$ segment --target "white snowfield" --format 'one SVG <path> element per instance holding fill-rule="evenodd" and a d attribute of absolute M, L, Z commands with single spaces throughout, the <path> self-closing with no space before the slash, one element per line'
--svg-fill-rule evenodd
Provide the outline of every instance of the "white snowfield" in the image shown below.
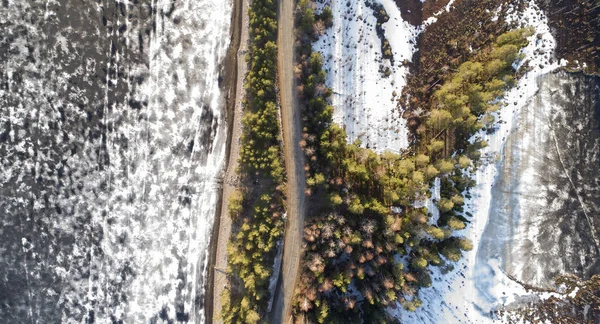
<path fill-rule="evenodd" d="M 139 222 L 132 222 L 128 218 L 116 225 L 119 230 L 130 232 L 135 239 L 126 249 L 118 250 L 107 244 L 104 249 L 131 259 L 137 273 L 131 284 L 127 311 L 132 322 L 146 322 L 150 311 L 164 307 L 169 318 L 176 318 L 178 310 L 172 301 L 179 299 L 193 322 L 206 321 L 204 307 L 198 307 L 197 298 L 204 295 L 212 228 L 219 192 L 219 174 L 223 168 L 225 156 L 226 125 L 223 113 L 224 98 L 219 88 L 219 66 L 224 59 L 229 43 L 230 20 L 232 9 L 232 2 L 217 0 L 181 1 L 172 14 L 182 19 L 179 25 L 164 17 L 157 18 L 157 31 L 149 45 L 150 62 L 147 81 L 141 84 L 139 93 L 134 94 L 149 102 L 146 122 L 132 125 L 128 134 L 135 146 L 127 158 L 138 164 L 137 170 L 128 169 L 122 174 L 115 174 L 115 185 L 130 193 L 147 192 L 145 199 L 136 200 L 134 206 L 117 204 L 118 197 L 109 197 L 115 214 L 135 215 L 144 210 L 144 215 Z M 195 145 L 187 158 L 175 158 L 169 149 L 186 138 L 193 138 Z M 188 207 L 176 197 L 179 187 L 190 188 L 190 203 Z M 161 10 L 168 11 L 170 2 L 160 1 L 156 4 Z M 147 158 L 154 149 L 155 157 Z M 108 232 L 108 237 L 112 240 L 113 232 Z M 208 133 L 213 137 L 210 143 Z"/>
<path fill-rule="evenodd" d="M 434 22 L 435 18 L 419 27 L 414 27 L 402 20 L 399 10 L 393 0 L 375 0 L 384 6 L 390 19 L 383 27 L 392 48 L 395 62 L 391 67 L 388 61 L 382 62 L 381 43 L 375 31 L 376 20 L 371 9 L 366 7 L 363 1 L 317 0 L 319 10 L 328 4 L 334 15 L 333 26 L 313 45 L 313 49 L 323 54 L 325 70 L 328 74 L 327 84 L 333 91 L 334 121 L 345 127 L 349 141 L 360 139 L 364 146 L 380 152 L 387 150 L 396 152 L 408 146 L 406 122 L 400 115 L 393 93 L 400 95 L 408 70 L 400 64 L 405 59 L 410 61 L 415 50 L 415 38 L 428 25 Z M 521 51 L 526 58 L 514 64 L 517 68 L 527 60 L 532 68 L 504 98 L 504 106 L 497 114 L 497 120 L 502 120 L 494 134 L 488 135 L 482 131 L 472 138 L 482 138 L 490 145 L 482 151 L 482 159 L 487 162 L 472 175 L 478 184 L 471 192 L 472 198 L 466 200 L 465 211 L 472 214 L 471 223 L 459 234 L 471 239 L 474 245 L 473 251 L 467 252 L 450 273 L 442 274 L 439 268 L 432 268 L 432 287 L 421 290 L 419 297 L 423 302 L 423 306 L 413 313 L 405 311 L 399 306 L 389 310 L 405 323 L 478 323 L 493 322 L 490 312 L 498 306 L 509 304 L 519 297 L 528 295 L 524 288 L 507 277 L 501 269 L 500 261 L 496 259 L 487 260 L 486 264 L 476 264 L 479 244 L 489 216 L 491 189 L 498 171 L 498 160 L 502 155 L 507 135 L 516 123 L 517 112 L 530 100 L 537 90 L 536 78 L 556 69 L 562 64 L 552 60 L 556 43 L 550 32 L 544 13 L 531 1 L 524 13 L 512 13 L 508 19 L 536 28 L 528 46 Z M 380 64 L 391 68 L 392 74 L 386 79 L 378 72 Z M 451 11 L 451 2 L 445 9 Z M 547 298 L 549 294 L 534 297 Z M 427 207 L 434 207 L 433 203 L 429 202 Z"/>
<path fill-rule="evenodd" d="M 332 103 L 334 110 L 334 122 L 344 126 L 350 143 L 358 138 L 364 146 L 379 152 L 386 150 L 397 152 L 408 146 L 406 123 L 398 109 L 398 99 L 406 82 L 405 78 L 409 69 L 401 64 L 405 60 L 411 60 L 415 47 L 415 40 L 421 29 L 415 27 L 402 20 L 400 13 L 393 0 L 375 0 L 383 5 L 389 17 L 389 21 L 382 25 L 392 50 L 394 61 L 393 67 L 388 59 L 382 60 L 381 42 L 376 31 L 377 20 L 372 10 L 366 6 L 365 1 L 317 0 L 319 10 L 328 5 L 333 11 L 333 26 L 312 46 L 323 55 L 324 68 L 327 73 L 327 85 L 333 90 Z M 391 73 L 387 78 L 380 72 L 380 66 L 389 68 Z"/>
<path fill-rule="evenodd" d="M 517 122 L 518 112 L 528 103 L 538 90 L 537 78 L 558 68 L 563 62 L 552 61 L 556 44 L 547 24 L 547 16 L 531 1 L 524 13 L 512 13 L 509 19 L 535 28 L 535 32 L 529 39 L 529 45 L 522 50 L 525 57 L 522 61 L 515 63 L 516 69 L 527 60 L 532 69 L 505 95 L 504 106 L 498 113 L 497 120 L 502 120 L 494 134 L 488 135 L 482 131 L 471 139 L 481 138 L 487 142 L 489 146 L 482 150 L 482 159 L 486 162 L 474 174 L 477 185 L 471 192 L 472 198 L 466 199 L 465 212 L 472 213 L 471 222 L 460 234 L 472 240 L 474 247 L 472 251 L 465 253 L 462 260 L 455 264 L 455 270 L 442 276 L 439 269 L 433 268 L 432 278 L 433 282 L 432 287 L 421 290 L 419 296 L 423 302 L 423 306 L 413 313 L 403 311 L 399 308 L 390 312 L 397 314 L 403 323 L 472 323 L 503 322 L 492 318 L 491 311 L 500 306 L 507 305 L 521 297 L 531 295 L 520 285 L 506 276 L 498 259 L 480 260 L 476 258 L 480 244 L 481 236 L 488 222 L 491 199 L 491 190 L 498 172 L 498 161 L 502 158 L 507 135 Z M 547 298 L 551 294 L 545 293 L 530 298 Z"/>

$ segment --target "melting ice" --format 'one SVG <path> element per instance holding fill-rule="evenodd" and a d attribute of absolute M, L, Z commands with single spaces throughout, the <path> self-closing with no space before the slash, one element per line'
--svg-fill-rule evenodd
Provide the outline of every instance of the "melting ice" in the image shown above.
<path fill-rule="evenodd" d="M 203 299 L 209 242 L 217 197 L 218 175 L 222 168 L 225 151 L 224 99 L 219 87 L 219 70 L 229 43 L 231 0 L 91 1 L 66 0 L 54 1 L 7 0 L 2 2 L 0 9 L 1 42 L 0 53 L 0 317 L 1 323 L 161 322 L 174 320 L 204 323 Z"/>

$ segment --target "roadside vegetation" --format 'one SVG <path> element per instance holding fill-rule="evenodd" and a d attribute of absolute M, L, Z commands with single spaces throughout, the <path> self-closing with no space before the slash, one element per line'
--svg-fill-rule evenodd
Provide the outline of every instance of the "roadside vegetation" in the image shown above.
<path fill-rule="evenodd" d="M 281 140 L 277 102 L 276 82 L 277 34 L 277 6 L 274 0 L 253 0 L 249 8 L 250 34 L 249 51 L 246 56 L 249 67 L 245 82 L 246 98 L 244 104 L 243 129 L 240 152 L 238 173 L 241 179 L 242 185 L 229 201 L 229 215 L 233 221 L 233 233 L 227 248 L 228 267 L 227 271 L 229 282 L 221 297 L 223 306 L 221 312 L 221 317 L 225 323 L 257 323 L 265 317 L 269 294 L 268 290 L 277 244 L 283 235 L 284 193 L 284 169 L 282 161 Z"/>
<path fill-rule="evenodd" d="M 431 286 L 430 267 L 441 267 L 443 272 L 452 269 L 452 264 L 460 259 L 463 252 L 472 249 L 472 243 L 457 232 L 465 228 L 471 217 L 464 212 L 464 195 L 474 184 L 467 172 L 477 166 L 479 158 L 478 149 L 484 146 L 483 142 L 470 143 L 466 140 L 483 127 L 493 127 L 493 116 L 503 92 L 514 85 L 516 73 L 511 66 L 530 32 L 522 29 L 512 30 L 497 37 L 488 35 L 492 41 L 470 54 L 449 73 L 444 73 L 422 108 L 426 110 L 419 118 L 419 127 L 413 129 L 418 136 L 413 146 L 401 154 L 386 152 L 382 154 L 361 147 L 360 142 L 348 143 L 343 129 L 332 123 L 333 108 L 328 104 L 331 91 L 325 84 L 326 75 L 322 67 L 321 54 L 312 51 L 311 43 L 322 33 L 322 27 L 331 27 L 331 13 L 327 8 L 321 13 L 315 13 L 311 1 L 299 0 L 297 12 L 297 63 L 295 70 L 298 85 L 297 92 L 302 107 L 303 127 L 301 146 L 306 156 L 306 166 L 308 212 L 304 232 L 304 255 L 294 303 L 294 318 L 299 323 L 327 323 L 360 322 L 365 318 L 371 323 L 392 323 L 396 321 L 386 313 L 386 308 L 400 306 L 411 312 L 421 305 L 418 295 L 419 288 Z M 431 194 L 430 189 L 435 180 L 439 178 L 441 199 L 436 201 L 436 211 L 424 207 Z M 441 140 L 439 134 L 458 134 Z"/>

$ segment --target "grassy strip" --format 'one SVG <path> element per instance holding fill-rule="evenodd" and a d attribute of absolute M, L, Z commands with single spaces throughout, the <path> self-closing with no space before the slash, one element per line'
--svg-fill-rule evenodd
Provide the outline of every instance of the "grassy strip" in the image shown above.
<path fill-rule="evenodd" d="M 514 82 L 515 72 L 511 66 L 520 48 L 526 44 L 526 30 L 516 30 L 498 37 L 487 46 L 469 56 L 469 61 L 458 66 L 455 72 L 446 75 L 446 81 L 426 103 L 427 113 L 423 118 L 421 139 L 410 154 L 399 155 L 388 152 L 381 154 L 360 147 L 360 142 L 347 143 L 345 131 L 332 123 L 333 108 L 327 104 L 331 91 L 324 85 L 325 79 L 320 53 L 312 53 L 311 44 L 315 34 L 304 22 L 310 22 L 317 26 L 327 23 L 321 15 L 315 15 L 308 0 L 300 0 L 298 14 L 299 38 L 297 74 L 304 126 L 301 145 L 307 158 L 306 167 L 310 212 L 304 232 L 305 256 L 294 306 L 294 316 L 299 322 L 324 323 L 361 322 L 364 318 L 373 323 L 391 323 L 396 321 L 385 312 L 386 308 L 400 304 L 407 310 L 413 310 L 420 305 L 418 289 L 431 285 L 430 267 L 435 265 L 449 271 L 464 251 L 472 249 L 472 243 L 454 232 L 464 229 L 468 220 L 463 210 L 464 198 L 462 194 L 475 184 L 463 171 L 473 167 L 478 158 L 478 150 L 484 143 L 467 144 L 466 139 L 492 121 L 492 113 L 498 107 L 494 104 Z M 430 194 L 429 189 L 435 177 L 441 180 L 441 199 L 436 203 L 440 213 L 439 219 L 432 219 L 432 215 L 423 205 Z M 435 137 L 441 132 L 464 132 L 459 144 L 464 150 L 444 151 L 446 145 Z"/>
<path fill-rule="evenodd" d="M 277 39 L 277 3 L 272 0 L 253 0 L 249 9 L 250 31 L 250 43 L 249 52 L 246 57 L 249 67 L 245 82 L 246 97 L 241 144 L 238 173 L 242 179 L 242 187 L 234 194 L 229 202 L 229 211 L 234 223 L 234 228 L 231 239 L 227 247 L 229 284 L 222 294 L 223 307 L 221 311 L 221 317 L 225 323 L 256 323 L 265 316 L 269 293 L 268 288 L 277 242 L 283 234 L 284 170 L 282 163 L 281 140 L 277 108 L 276 77 Z"/>

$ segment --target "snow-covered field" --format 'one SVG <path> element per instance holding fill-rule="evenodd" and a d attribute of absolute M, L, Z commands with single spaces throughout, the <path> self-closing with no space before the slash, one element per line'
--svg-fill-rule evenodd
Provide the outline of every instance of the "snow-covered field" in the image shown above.
<path fill-rule="evenodd" d="M 515 69 L 527 61 L 531 68 L 505 96 L 503 108 L 497 113 L 498 127 L 496 133 L 489 135 L 482 131 L 472 139 L 481 138 L 489 144 L 482 152 L 483 165 L 472 175 L 478 184 L 471 192 L 471 198 L 466 200 L 466 211 L 472 214 L 471 222 L 461 234 L 474 242 L 474 251 L 469 251 L 450 273 L 442 274 L 440 269 L 432 268 L 433 287 L 422 290 L 419 295 L 424 305 L 414 313 L 404 311 L 399 308 L 391 309 L 404 323 L 482 323 L 494 321 L 490 312 L 498 307 L 528 296 L 532 298 L 546 298 L 549 294 L 533 296 L 505 274 L 502 260 L 495 258 L 482 259 L 478 257 L 482 235 L 489 223 L 492 188 L 496 180 L 504 150 L 507 136 L 516 125 L 519 111 L 529 103 L 538 90 L 537 78 L 554 70 L 564 63 L 554 60 L 555 41 L 549 30 L 547 19 L 542 11 L 530 0 L 524 13 L 512 12 L 507 20 L 536 28 L 528 46 L 522 50 L 525 59 L 515 64 Z M 400 63 L 405 59 L 410 60 L 415 48 L 414 39 L 428 25 L 435 22 L 436 18 L 432 17 L 420 27 L 414 27 L 402 20 L 398 9 L 392 0 L 378 0 L 385 8 L 391 19 L 384 25 L 385 34 L 393 49 L 395 64 L 391 68 L 392 73 L 389 78 L 384 78 L 378 71 L 382 63 L 381 44 L 375 30 L 376 19 L 372 11 L 361 1 L 320 0 L 319 9 L 328 4 L 334 13 L 334 25 L 312 47 L 323 54 L 325 69 L 328 73 L 328 84 L 333 90 L 334 121 L 345 126 L 350 141 L 359 138 L 364 145 L 380 152 L 387 149 L 396 151 L 407 146 L 407 132 L 405 121 L 400 116 L 393 93 L 400 94 L 408 71 Z M 451 9 L 452 1 L 435 16 Z M 435 206 L 430 202 L 426 204 L 435 212 Z"/>
<path fill-rule="evenodd" d="M 400 13 L 393 0 L 375 0 L 383 5 L 390 19 L 383 26 L 387 38 L 391 46 L 394 58 L 394 66 L 387 60 L 382 60 L 381 42 L 376 31 L 377 20 L 372 11 L 363 1 L 327 0 L 317 0 L 319 9 L 327 5 L 333 10 L 333 25 L 313 46 L 314 50 L 321 52 L 324 60 L 324 69 L 328 74 L 327 85 L 333 90 L 332 103 L 334 107 L 334 121 L 344 126 L 350 141 L 360 139 L 365 147 L 372 148 L 379 152 L 390 150 L 396 152 L 408 146 L 406 123 L 397 107 L 408 68 L 402 65 L 403 60 L 411 60 L 415 47 L 415 39 L 421 30 L 402 20 Z M 392 74 L 385 78 L 380 71 L 380 65 L 389 68 Z"/>
<path fill-rule="evenodd" d="M 492 197 L 492 188 L 498 173 L 498 161 L 503 157 L 506 137 L 517 123 L 517 113 L 528 103 L 538 90 L 536 79 L 540 76 L 554 70 L 559 66 L 559 62 L 552 62 L 555 41 L 549 30 L 546 17 L 533 3 L 529 3 L 527 10 L 522 14 L 514 14 L 511 18 L 536 29 L 534 35 L 530 37 L 530 44 L 522 51 L 526 58 L 520 64 L 528 60 L 532 69 L 518 82 L 517 86 L 507 93 L 504 100 L 505 105 L 498 114 L 501 121 L 496 132 L 489 136 L 482 131 L 473 138 L 483 138 L 489 145 L 482 152 L 484 163 L 473 175 L 478 184 L 471 192 L 472 198 L 466 200 L 466 212 L 472 213 L 471 222 L 461 234 L 473 240 L 474 250 L 464 254 L 463 259 L 455 265 L 455 271 L 441 276 L 438 269 L 434 269 L 432 287 L 421 290 L 419 295 L 424 305 L 414 313 L 402 311 L 397 313 L 404 323 L 480 323 L 491 322 L 490 311 L 501 305 L 506 305 L 520 297 L 528 294 L 524 288 L 507 277 L 499 259 L 481 260 L 477 258 L 481 238 L 490 217 L 490 205 Z"/>

